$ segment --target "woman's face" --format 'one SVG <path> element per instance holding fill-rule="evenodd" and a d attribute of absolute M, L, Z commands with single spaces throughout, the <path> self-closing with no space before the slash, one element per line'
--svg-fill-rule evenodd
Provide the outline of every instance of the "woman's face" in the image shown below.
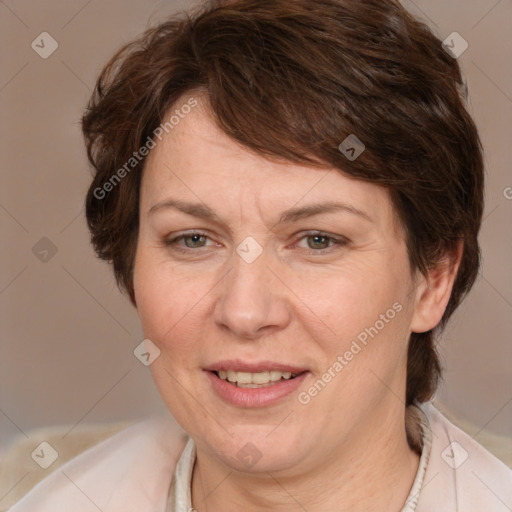
<path fill-rule="evenodd" d="M 305 465 L 311 468 L 338 452 L 349 453 L 352 447 L 368 445 L 396 421 L 403 421 L 407 344 L 415 320 L 416 298 L 403 234 L 398 226 L 387 190 L 349 177 L 334 169 L 318 169 L 287 163 L 274 163 L 244 150 L 217 128 L 200 102 L 157 144 L 148 157 L 142 181 L 140 203 L 140 227 L 134 277 L 135 297 L 145 336 L 161 351 L 150 369 L 165 404 L 200 449 L 230 467 L 250 471 L 293 471 Z"/>

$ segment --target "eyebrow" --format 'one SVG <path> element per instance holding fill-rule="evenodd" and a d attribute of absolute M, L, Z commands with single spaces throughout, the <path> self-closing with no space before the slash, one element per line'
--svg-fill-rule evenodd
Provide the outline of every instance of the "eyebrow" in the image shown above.
<path fill-rule="evenodd" d="M 206 218 L 222 222 L 218 215 L 213 212 L 207 205 L 199 203 L 194 203 L 171 199 L 167 199 L 152 206 L 148 211 L 148 215 L 150 215 L 157 211 L 164 209 L 175 209 L 192 216 L 200 218 Z"/>
<path fill-rule="evenodd" d="M 341 202 L 327 202 L 325 203 L 309 205 L 290 209 L 283 212 L 278 220 L 277 224 L 281 224 L 292 223 L 302 219 L 326 213 L 331 213 L 337 211 L 341 211 L 359 216 L 372 223 L 375 221 L 364 211 L 350 204 Z M 163 209 L 175 209 L 192 216 L 200 218 L 204 218 L 216 221 L 222 223 L 221 218 L 210 208 L 206 204 L 194 203 L 172 199 L 167 199 L 152 206 L 148 212 L 148 215 L 152 214 Z"/>
<path fill-rule="evenodd" d="M 366 212 L 347 203 L 339 202 L 327 202 L 325 203 L 317 204 L 291 209 L 282 213 L 278 222 L 279 223 L 290 223 L 305 218 L 326 213 L 331 213 L 337 211 L 341 211 L 359 216 L 370 222 L 374 221 Z"/>

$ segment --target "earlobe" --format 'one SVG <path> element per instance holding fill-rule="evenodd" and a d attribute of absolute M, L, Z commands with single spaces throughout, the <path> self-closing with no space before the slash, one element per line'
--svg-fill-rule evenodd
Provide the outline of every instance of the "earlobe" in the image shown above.
<path fill-rule="evenodd" d="M 410 328 L 412 332 L 420 333 L 429 331 L 438 325 L 441 320 L 450 298 L 452 289 L 458 272 L 463 251 L 463 243 L 461 240 L 452 251 L 447 252 L 440 262 L 429 271 L 427 276 L 422 276 L 418 281 L 416 289 L 416 301 L 415 310 L 411 322 Z"/>

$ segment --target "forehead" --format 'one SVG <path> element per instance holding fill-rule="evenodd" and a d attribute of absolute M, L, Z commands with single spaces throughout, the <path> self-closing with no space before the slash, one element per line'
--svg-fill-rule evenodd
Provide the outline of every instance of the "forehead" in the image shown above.
<path fill-rule="evenodd" d="M 379 223 L 392 219 L 394 212 L 388 191 L 380 186 L 350 177 L 339 169 L 329 168 L 318 168 L 265 157 L 248 150 L 223 132 L 216 123 L 205 100 L 198 97 L 197 106 L 181 117 L 173 127 L 163 134 L 161 139 L 150 153 L 145 164 L 142 186 L 141 202 L 146 210 L 156 203 L 164 200 L 169 196 L 204 202 L 211 206 L 225 210 L 233 207 L 242 208 L 256 202 L 260 208 L 276 212 L 292 205 L 335 201 L 342 200 L 367 213 Z M 188 96 L 174 104 L 166 119 L 187 102 Z"/>

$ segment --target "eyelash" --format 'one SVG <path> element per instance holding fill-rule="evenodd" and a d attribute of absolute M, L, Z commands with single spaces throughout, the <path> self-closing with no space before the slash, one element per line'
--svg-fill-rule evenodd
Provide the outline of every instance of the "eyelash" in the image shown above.
<path fill-rule="evenodd" d="M 347 246 L 349 241 L 345 238 L 335 237 L 327 233 L 316 231 L 310 231 L 302 234 L 295 244 L 309 237 L 318 237 L 325 238 L 332 243 L 329 247 L 322 249 L 304 249 L 311 254 L 326 254 L 337 246 L 342 247 Z M 198 231 L 187 233 L 185 233 L 173 238 L 164 240 L 163 242 L 165 247 L 168 247 L 175 251 L 186 254 L 189 254 L 193 251 L 204 248 L 205 247 L 191 248 L 185 248 L 179 245 L 178 242 L 184 239 L 198 235 L 209 239 L 210 237 L 205 233 Z"/>

